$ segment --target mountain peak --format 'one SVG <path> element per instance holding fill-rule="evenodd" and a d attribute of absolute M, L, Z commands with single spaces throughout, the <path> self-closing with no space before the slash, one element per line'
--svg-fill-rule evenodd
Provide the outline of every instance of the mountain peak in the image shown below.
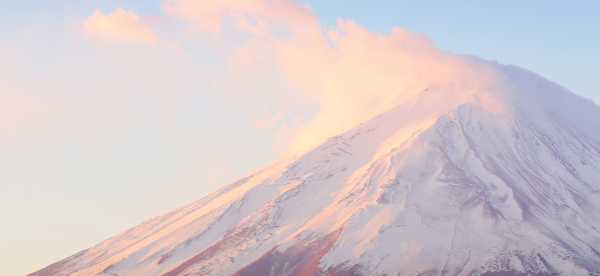
<path fill-rule="evenodd" d="M 257 275 L 477 275 L 588 275 L 600 272 L 600 112 L 597 106 L 534 74 L 518 68 L 495 65 L 494 81 L 428 87 L 416 92 L 394 108 L 327 141 L 297 158 L 281 162 L 230 185 L 199 201 L 154 219 L 33 274 L 38 275 Z"/>

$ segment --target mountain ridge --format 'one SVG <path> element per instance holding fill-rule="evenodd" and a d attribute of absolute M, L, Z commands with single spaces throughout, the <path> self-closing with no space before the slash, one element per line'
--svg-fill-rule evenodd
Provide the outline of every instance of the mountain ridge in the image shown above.
<path fill-rule="evenodd" d="M 600 110 L 597 106 L 534 74 L 516 67 L 494 65 L 498 78 L 490 85 L 464 83 L 443 87 L 428 87 L 394 108 L 327 141 L 295 159 L 283 161 L 240 180 L 194 203 L 148 221 L 123 233 L 31 275 L 397 275 L 600 275 L 600 155 Z"/>

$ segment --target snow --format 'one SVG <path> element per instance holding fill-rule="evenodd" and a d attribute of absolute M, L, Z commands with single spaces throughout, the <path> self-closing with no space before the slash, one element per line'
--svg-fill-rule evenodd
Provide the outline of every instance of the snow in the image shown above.
<path fill-rule="evenodd" d="M 154 219 L 45 269 L 33 275 L 162 275 L 167 273 L 201 275 L 230 275 L 262 258 L 278 253 L 281 261 L 286 256 L 303 256 L 297 251 L 338 231 L 332 248 L 326 248 L 318 264 L 321 270 L 358 269 L 362 275 L 428 272 L 438 275 L 473 274 L 478 275 L 491 271 L 513 271 L 527 273 L 561 273 L 565 275 L 586 275 L 600 271 L 600 108 L 552 83 L 527 71 L 510 66 L 495 65 L 498 80 L 489 87 L 473 86 L 467 83 L 446 87 L 430 87 L 395 108 L 327 141 L 318 147 L 293 160 L 287 160 L 255 173 L 199 201 Z M 301 263 L 290 259 L 286 267 Z"/>

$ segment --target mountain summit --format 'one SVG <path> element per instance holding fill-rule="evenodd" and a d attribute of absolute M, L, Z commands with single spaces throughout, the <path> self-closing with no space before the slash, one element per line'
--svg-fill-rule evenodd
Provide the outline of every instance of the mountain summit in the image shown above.
<path fill-rule="evenodd" d="M 32 274 L 37 275 L 396 275 L 600 275 L 600 107 L 532 73 L 515 67 L 494 64 L 495 78 L 489 85 L 482 86 L 467 82 L 454 85 L 424 87 L 392 109 L 327 141 L 297 158 L 277 163 L 236 182 L 194 203 L 149 221 Z"/>

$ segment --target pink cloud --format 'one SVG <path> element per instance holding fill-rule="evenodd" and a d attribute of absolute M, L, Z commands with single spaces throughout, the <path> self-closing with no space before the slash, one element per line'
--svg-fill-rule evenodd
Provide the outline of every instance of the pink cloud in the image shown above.
<path fill-rule="evenodd" d="M 214 33 L 219 33 L 227 23 L 231 23 L 235 27 L 242 31 L 256 33 L 263 33 L 275 25 L 288 25 L 297 29 L 308 22 L 317 22 L 315 18 L 307 7 L 299 6 L 295 2 L 287 0 L 276 1 L 268 0 L 209 0 L 205 1 L 189 0 L 167 0 L 164 4 L 164 8 L 168 14 L 191 22 L 197 26 L 201 30 Z"/>
<path fill-rule="evenodd" d="M 310 9 L 291 0 L 165 0 L 163 6 L 166 16 L 187 22 L 195 29 L 219 38 L 215 44 L 223 43 L 224 60 L 229 63 L 229 69 L 224 75 L 226 90 L 238 90 L 244 92 L 237 94 L 246 100 L 253 96 L 257 102 L 269 98 L 277 98 L 278 108 L 271 108 L 272 113 L 255 122 L 258 129 L 283 132 L 273 134 L 280 140 L 285 137 L 288 150 L 292 152 L 304 151 L 331 136 L 348 129 L 382 112 L 411 99 L 426 88 L 454 85 L 464 86 L 466 90 L 485 85 L 493 78 L 494 73 L 486 66 L 466 58 L 441 51 L 426 37 L 396 27 L 387 33 L 374 33 L 350 20 L 339 19 L 333 26 L 324 26 Z M 156 43 L 158 39 L 151 29 L 134 13 L 119 9 L 107 15 L 97 11 L 87 19 L 84 25 L 85 33 L 98 40 Z M 308 119 L 298 120 L 286 112 L 294 108 L 303 108 L 308 104 L 318 110 Z M 282 78 L 290 88 L 276 95 L 263 86 L 271 78 Z"/>
<path fill-rule="evenodd" d="M 276 41 L 275 53 L 278 66 L 289 80 L 303 91 L 305 97 L 314 101 L 319 107 L 317 114 L 309 121 L 298 127 L 296 134 L 290 143 L 291 151 L 301 151 L 322 142 L 326 138 L 346 130 L 402 103 L 414 98 L 424 89 L 452 85 L 461 85 L 468 89 L 478 85 L 486 85 L 488 70 L 470 62 L 465 58 L 445 53 L 439 50 L 425 37 L 396 28 L 387 34 L 373 33 L 349 20 L 339 20 L 336 25 L 320 32 L 320 36 L 311 36 L 299 35 L 286 40 Z M 466 83 L 480 79 L 482 83 Z"/>
<path fill-rule="evenodd" d="M 307 149 L 329 137 L 352 127 L 378 114 L 414 97 L 424 89 L 438 86 L 461 85 L 467 90 L 476 86 L 486 85 L 491 76 L 489 68 L 463 57 L 443 52 L 424 36 L 396 28 L 385 34 L 372 32 L 350 20 L 338 20 L 334 26 L 323 26 L 309 9 L 292 1 L 251 0 L 247 1 L 219 1 L 169 0 L 165 6 L 169 14 L 192 23 L 201 30 L 219 35 L 224 38 L 237 38 L 236 33 L 242 32 L 249 36 L 230 57 L 231 70 L 238 76 L 251 75 L 258 71 L 264 71 L 267 63 L 274 75 L 281 74 L 300 94 L 289 98 L 287 104 L 291 106 L 307 102 L 319 108 L 312 118 L 291 128 L 289 121 L 278 125 L 285 126 L 286 137 L 292 137 L 287 143 L 290 151 L 295 152 Z"/>
<path fill-rule="evenodd" d="M 100 11 L 95 11 L 92 15 L 88 17 L 84 23 L 83 28 L 84 33 L 91 39 L 103 42 L 134 42 L 139 43 L 154 44 L 158 42 L 158 39 L 154 32 L 147 26 L 143 22 L 138 15 L 132 12 L 121 9 L 117 9 L 108 15 Z"/>

